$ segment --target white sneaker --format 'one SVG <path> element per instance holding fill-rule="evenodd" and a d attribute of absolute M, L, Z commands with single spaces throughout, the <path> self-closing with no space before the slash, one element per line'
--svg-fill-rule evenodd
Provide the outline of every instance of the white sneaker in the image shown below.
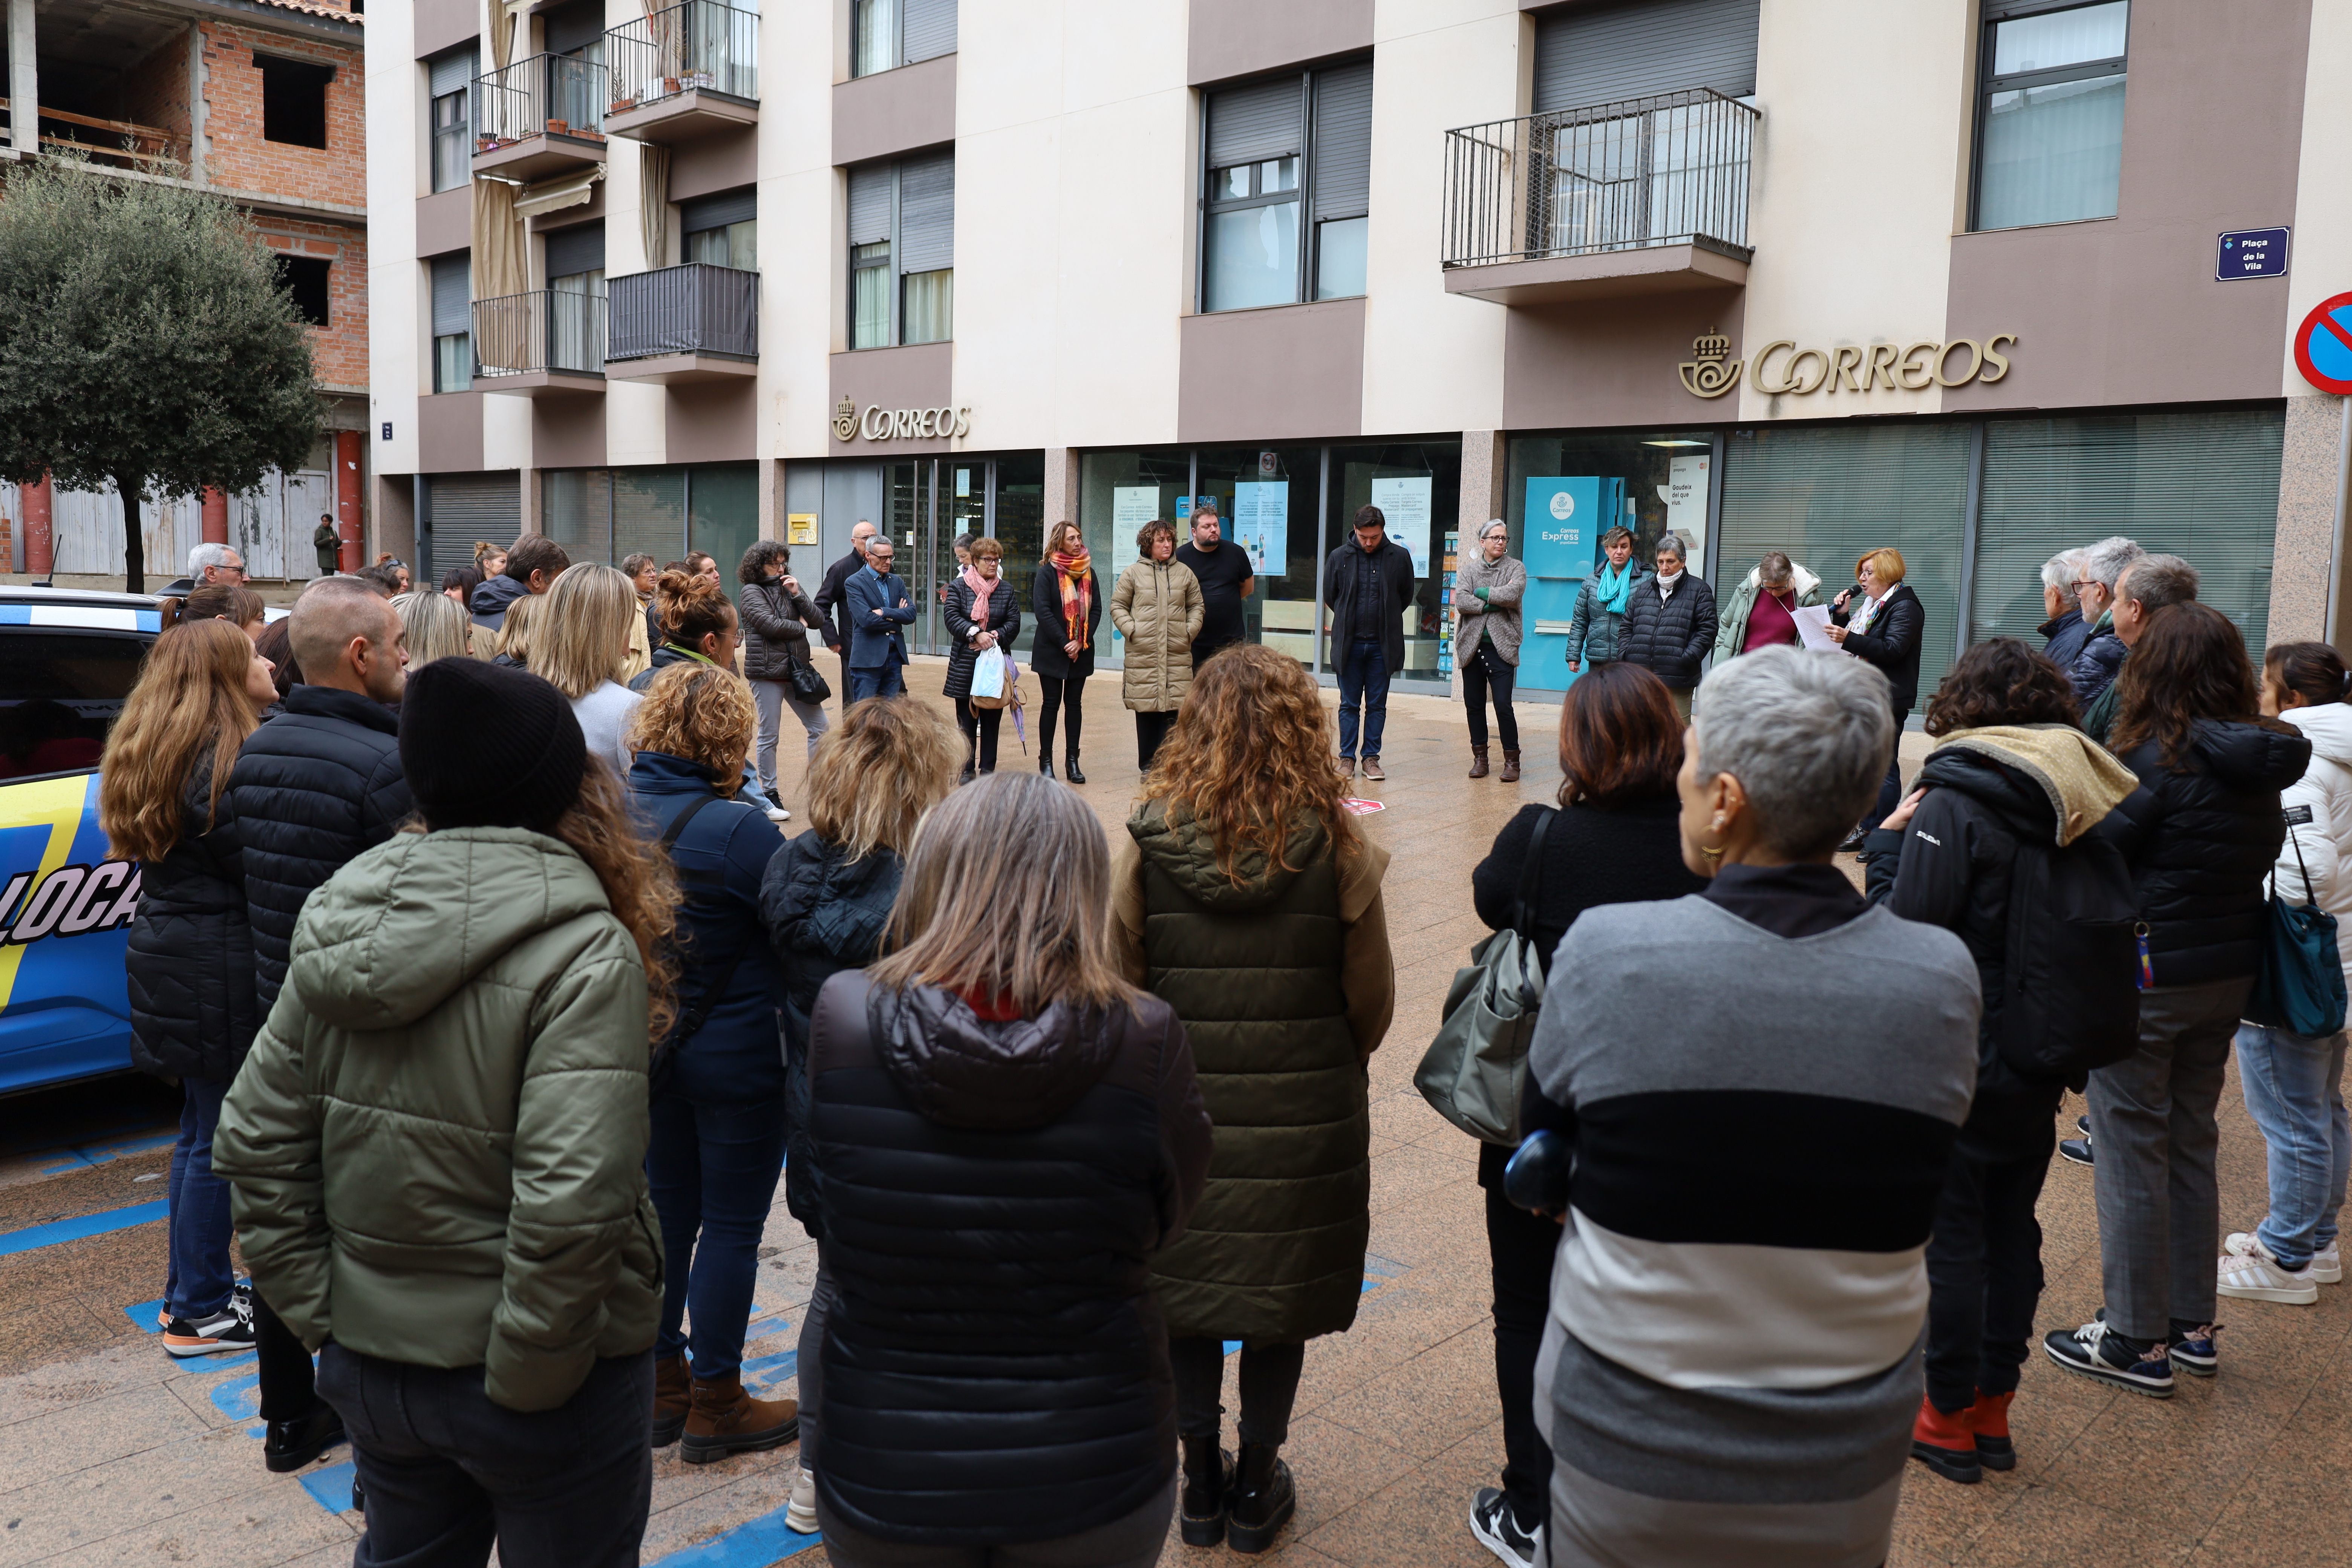
<path fill-rule="evenodd" d="M 780 823 L 790 821 L 791 812 L 779 806 L 769 806 L 764 813 L 771 821 Z"/>
<path fill-rule="evenodd" d="M 2318 1291 L 2308 1267 L 2299 1271 L 2284 1268 L 2256 1237 L 2234 1233 L 2224 1245 L 2231 1247 L 2220 1258 L 2216 1290 L 2222 1296 L 2289 1304 L 2315 1304 Z"/>
<path fill-rule="evenodd" d="M 801 1534 L 814 1534 L 819 1531 L 819 1523 L 815 1510 L 816 1495 L 813 1474 L 804 1468 L 800 1468 L 786 1510 L 786 1522 L 789 1529 Z"/>
<path fill-rule="evenodd" d="M 2342 1278 L 2339 1245 L 2332 1241 L 2326 1247 L 2315 1252 L 2309 1268 L 2310 1277 L 2315 1284 L 2333 1284 L 2340 1282 Z"/>

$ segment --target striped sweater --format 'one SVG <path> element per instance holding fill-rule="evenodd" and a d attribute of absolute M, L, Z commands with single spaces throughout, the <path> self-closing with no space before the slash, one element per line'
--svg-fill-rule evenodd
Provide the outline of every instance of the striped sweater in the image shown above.
<path fill-rule="evenodd" d="M 1555 1565 L 1736 1563 L 1769 1568 L 1870 1568 L 1885 1560 L 1922 1376 L 1916 1352 L 1929 1295 L 1923 1258 L 1946 1162 L 1973 1093 L 1979 993 L 1973 962 L 1956 936 L 1872 908 L 1815 934 L 1783 938 L 1702 894 L 1669 901 L 1601 907 L 1580 916 L 1557 952 L 1529 1063 L 1545 1094 L 1573 1113 L 1578 1160 L 1538 1377 L 1556 1460 L 1550 1531 Z M 1659 980 L 1662 958 L 1688 982 Z"/>

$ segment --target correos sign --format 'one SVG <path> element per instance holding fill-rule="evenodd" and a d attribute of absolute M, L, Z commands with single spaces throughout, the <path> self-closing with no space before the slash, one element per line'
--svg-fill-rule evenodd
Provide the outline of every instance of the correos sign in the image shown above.
<path fill-rule="evenodd" d="M 860 437 L 869 441 L 954 438 L 969 434 L 970 407 L 950 407 L 887 409 L 871 405 L 860 415 L 852 400 L 845 395 L 837 405 L 831 423 L 836 438 L 845 443 Z"/>
<path fill-rule="evenodd" d="M 1772 340 L 1746 362 L 1728 358 L 1728 338 L 1711 331 L 1694 341 L 1694 360 L 1677 366 L 1683 385 L 1696 396 L 1712 399 L 1727 394 L 1745 378 L 1753 389 L 1769 396 L 1871 391 L 1883 384 L 1889 391 L 1919 392 L 1931 386 L 1956 387 L 1972 382 L 1995 383 L 2006 376 L 2011 362 L 2000 350 L 2019 341 L 2015 332 L 2000 332 L 1981 341 L 1968 338 L 1806 348 L 1790 340 Z"/>

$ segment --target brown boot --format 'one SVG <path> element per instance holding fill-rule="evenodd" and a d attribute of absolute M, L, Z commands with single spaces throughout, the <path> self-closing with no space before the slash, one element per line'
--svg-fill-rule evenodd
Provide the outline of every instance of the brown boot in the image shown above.
<path fill-rule="evenodd" d="M 752 1398 L 742 1387 L 737 1373 L 718 1377 L 693 1379 L 691 1411 L 685 1425 L 680 1458 L 686 1463 L 705 1464 L 735 1454 L 775 1447 L 794 1440 L 798 1432 L 797 1402 L 790 1399 L 770 1401 Z"/>
<path fill-rule="evenodd" d="M 1521 777 L 1519 751 L 1514 749 L 1505 749 L 1503 763 L 1499 777 L 1501 783 L 1517 783 Z"/>
<path fill-rule="evenodd" d="M 1472 745 L 1473 762 L 1466 777 L 1476 779 L 1487 776 L 1489 772 L 1488 747 L 1482 745 Z"/>
<path fill-rule="evenodd" d="M 677 1441 L 688 1420 L 692 1400 L 692 1381 L 686 1354 L 656 1358 L 654 1364 L 656 1377 L 651 1443 L 653 1447 L 664 1447 Z"/>

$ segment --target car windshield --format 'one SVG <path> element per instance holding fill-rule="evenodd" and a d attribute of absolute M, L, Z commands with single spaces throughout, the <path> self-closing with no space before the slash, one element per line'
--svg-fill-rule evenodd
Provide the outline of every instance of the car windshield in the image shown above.
<path fill-rule="evenodd" d="M 97 768 L 108 732 L 136 679 L 152 639 L 133 634 L 0 626 L 0 781 Z"/>

